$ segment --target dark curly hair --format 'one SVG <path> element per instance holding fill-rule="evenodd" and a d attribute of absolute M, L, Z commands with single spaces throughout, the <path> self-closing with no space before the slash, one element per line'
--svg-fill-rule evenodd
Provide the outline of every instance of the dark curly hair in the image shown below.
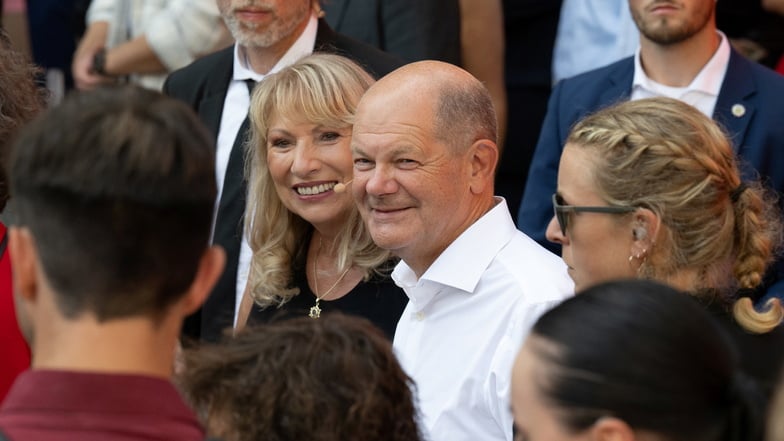
<path fill-rule="evenodd" d="M 305 317 L 279 321 L 245 329 L 217 345 L 204 346 L 184 352 L 184 369 L 176 379 L 183 393 L 204 420 L 209 432 L 225 441 L 260 439 L 271 441 L 309 440 L 314 441 L 362 440 L 389 441 L 417 441 L 423 439 L 418 428 L 412 380 L 403 372 L 384 334 L 365 319 L 339 314 L 328 314 L 317 320 Z"/>
<path fill-rule="evenodd" d="M 37 84 L 35 79 L 40 70 L 26 60 L 24 56 L 12 49 L 10 41 L 4 31 L 0 29 L 0 212 L 4 209 L 9 196 L 6 166 L 9 154 L 9 148 L 19 129 L 32 119 L 45 108 L 47 94 L 45 90 Z"/>

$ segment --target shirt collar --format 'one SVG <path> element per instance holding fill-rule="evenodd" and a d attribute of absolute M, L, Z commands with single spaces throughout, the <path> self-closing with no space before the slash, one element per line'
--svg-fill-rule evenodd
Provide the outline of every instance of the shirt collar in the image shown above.
<path fill-rule="evenodd" d="M 449 286 L 470 294 L 474 291 L 482 276 L 497 254 L 512 238 L 517 231 L 504 198 L 495 197 L 495 206 L 468 228 L 443 251 L 419 279 L 411 268 L 403 261 L 399 262 L 392 274 L 394 282 L 403 289 L 412 301 L 422 306 L 426 305 L 440 289 L 419 289 L 432 282 L 438 286 Z"/>
<path fill-rule="evenodd" d="M 182 418 L 195 421 L 195 416 L 181 399 L 173 384 L 167 379 L 138 374 L 114 373 L 42 369 L 29 369 L 18 376 L 7 397 L 0 407 L 3 411 L 10 411 L 14 409 L 38 409 L 56 412 L 66 410 L 78 410 L 102 413 L 120 413 L 135 409 L 141 401 L 147 403 L 146 411 L 153 414 L 169 415 L 177 414 Z M 42 391 L 46 391 L 47 395 L 42 395 Z M 151 396 L 157 399 L 150 400 Z M 78 402 L 73 400 L 78 397 Z"/>
<path fill-rule="evenodd" d="M 318 19 L 314 12 L 310 17 L 305 29 L 299 37 L 267 74 L 259 74 L 252 70 L 248 65 L 245 48 L 237 44 L 234 47 L 233 80 L 238 81 L 243 81 L 250 79 L 258 82 L 262 80 L 265 76 L 279 71 L 285 67 L 292 64 L 301 58 L 312 53 L 315 47 L 316 36 L 318 27 Z"/>
<path fill-rule="evenodd" d="M 721 88 L 729 61 L 730 53 L 730 47 L 726 35 L 720 31 L 717 31 L 721 41 L 719 46 L 713 55 L 688 86 L 682 89 L 686 91 L 699 91 L 712 96 L 718 96 Z M 648 77 L 641 65 L 640 48 L 638 47 L 634 57 L 634 68 L 633 88 L 642 88 L 649 91 L 654 91 L 664 86 L 657 83 Z"/>

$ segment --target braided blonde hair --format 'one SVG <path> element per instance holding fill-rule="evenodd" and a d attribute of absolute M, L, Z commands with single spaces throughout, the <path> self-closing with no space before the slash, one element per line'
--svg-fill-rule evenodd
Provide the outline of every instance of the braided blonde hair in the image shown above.
<path fill-rule="evenodd" d="M 646 208 L 656 214 L 664 227 L 640 272 L 641 276 L 666 281 L 682 270 L 693 270 L 701 276 L 690 291 L 696 295 L 703 293 L 717 293 L 728 303 L 733 303 L 733 315 L 740 325 L 751 332 L 764 333 L 781 323 L 784 311 L 777 299 L 769 303 L 765 312 L 756 312 L 749 297 L 738 298 L 738 289 L 754 289 L 760 284 L 767 268 L 782 243 L 781 220 L 774 197 L 757 182 L 742 183 L 729 139 L 716 123 L 688 104 L 670 98 L 651 98 L 620 103 L 589 116 L 574 126 L 567 140 L 567 144 L 590 149 L 597 154 L 593 174 L 598 193 L 611 205 Z"/>

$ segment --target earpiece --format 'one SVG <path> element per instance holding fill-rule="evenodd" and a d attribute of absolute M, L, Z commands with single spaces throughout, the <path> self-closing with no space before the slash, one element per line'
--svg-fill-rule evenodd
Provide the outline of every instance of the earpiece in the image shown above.
<path fill-rule="evenodd" d="M 339 183 L 334 186 L 333 191 L 336 193 L 342 193 L 346 191 L 347 190 L 347 186 L 353 182 L 353 178 L 345 183 Z"/>
<path fill-rule="evenodd" d="M 648 230 L 643 227 L 635 227 L 633 230 L 633 236 L 635 240 L 641 240 L 646 238 L 647 236 L 647 231 Z"/>

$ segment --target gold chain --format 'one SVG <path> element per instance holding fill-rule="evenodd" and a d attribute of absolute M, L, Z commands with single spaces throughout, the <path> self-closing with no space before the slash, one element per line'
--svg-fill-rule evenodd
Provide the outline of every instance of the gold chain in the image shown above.
<path fill-rule="evenodd" d="M 351 268 L 350 266 L 344 270 L 333 285 L 328 290 L 319 296 L 317 263 L 322 247 L 323 242 L 321 237 L 319 237 L 319 247 L 315 256 L 313 266 L 313 274 L 314 278 L 313 282 L 314 286 L 314 293 L 316 296 L 316 302 L 314 306 L 310 308 L 309 315 L 312 318 L 316 319 L 320 317 L 321 309 L 319 306 L 321 299 L 325 297 L 333 291 L 343 279 Z"/>

